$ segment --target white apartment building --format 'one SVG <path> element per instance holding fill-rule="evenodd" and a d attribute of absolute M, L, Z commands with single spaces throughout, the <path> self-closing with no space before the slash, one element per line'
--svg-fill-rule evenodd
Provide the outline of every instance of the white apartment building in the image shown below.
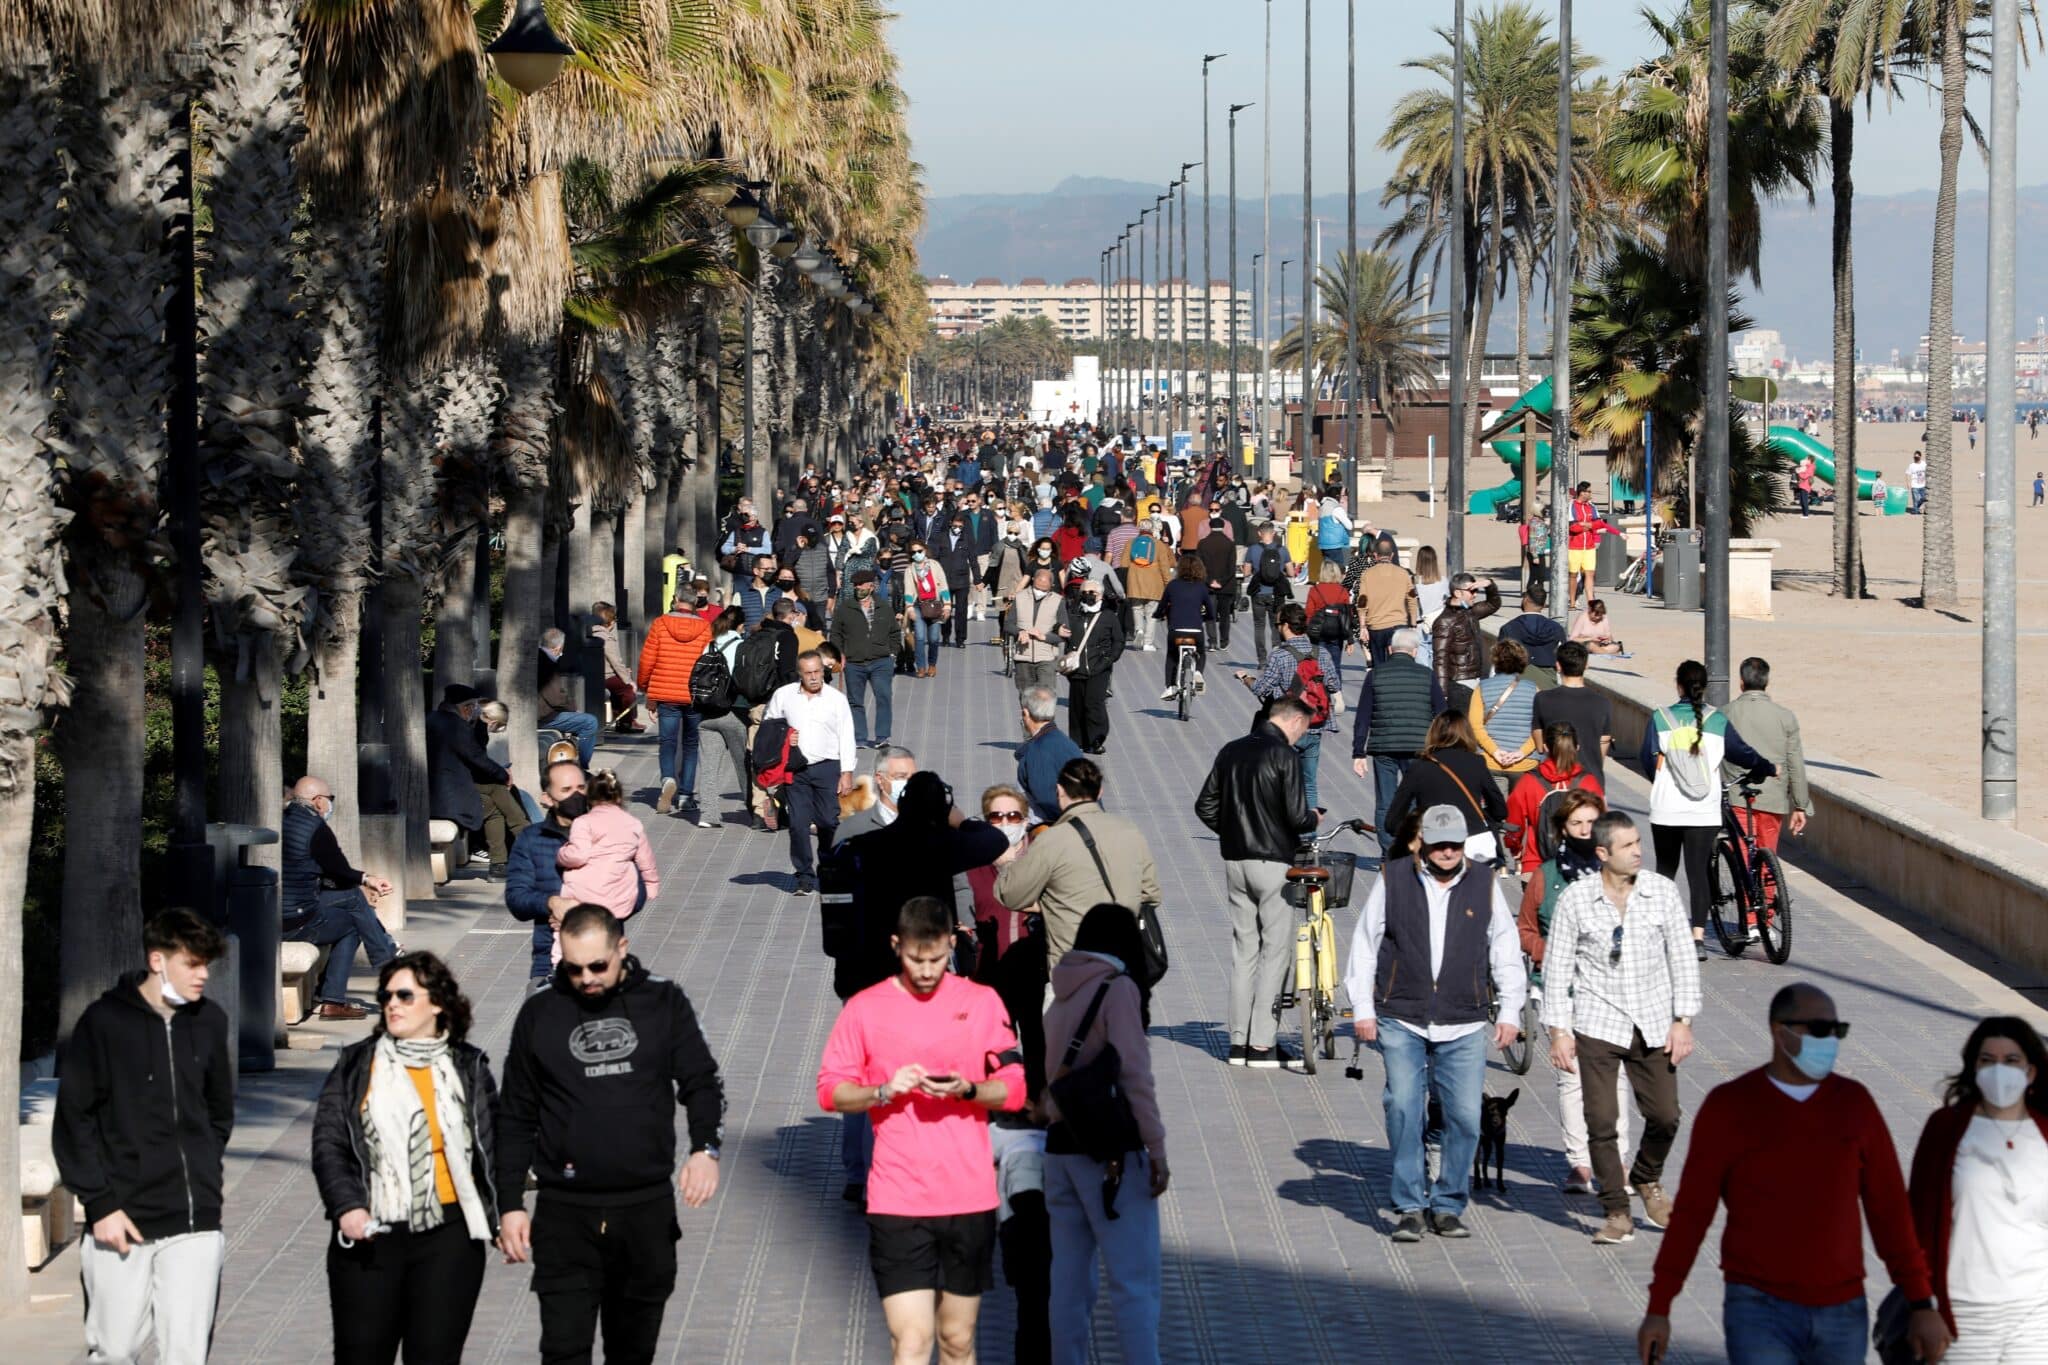
<path fill-rule="evenodd" d="M 1108 335 L 1180 341 L 1184 329 L 1190 340 L 1201 341 L 1207 323 L 1213 343 L 1226 345 L 1233 299 L 1227 280 L 1212 281 L 1207 293 L 1178 279 L 1148 283 L 1140 295 L 1135 279 L 1124 281 L 1120 292 L 1113 286 L 1105 307 L 1101 282 L 1092 277 L 1073 278 L 1057 285 L 1037 277 L 1027 277 L 1012 284 L 988 276 L 963 285 L 943 275 L 925 279 L 933 324 L 942 336 L 960 336 L 1007 317 L 1048 318 L 1065 338 L 1077 341 L 1098 339 Z M 1233 298 L 1240 345 L 1249 346 L 1253 340 L 1252 294 L 1241 288 Z"/>

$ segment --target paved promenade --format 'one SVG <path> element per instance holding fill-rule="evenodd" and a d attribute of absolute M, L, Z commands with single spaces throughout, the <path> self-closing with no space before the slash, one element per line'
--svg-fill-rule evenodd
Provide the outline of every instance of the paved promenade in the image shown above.
<path fill-rule="evenodd" d="M 1243 729 L 1251 703 L 1212 658 L 1213 685 L 1184 726 L 1156 702 L 1159 654 L 1127 656 L 1112 704 L 1108 802 L 1148 828 L 1160 864 L 1174 967 L 1154 1002 L 1154 1053 L 1175 1181 L 1164 1205 L 1166 1357 L 1173 1361 L 1616 1361 L 1633 1358 L 1633 1335 L 1660 1234 L 1644 1225 L 1628 1247 L 1592 1248 L 1598 1201 L 1566 1195 L 1554 1082 L 1543 1060 L 1523 1079 L 1492 1065 L 1489 1092 L 1523 1091 L 1512 1113 L 1506 1191 L 1474 1200 L 1471 1241 L 1389 1244 L 1388 1173 L 1377 1059 L 1367 1053 L 1364 1084 L 1344 1080 L 1341 1061 L 1316 1076 L 1226 1069 L 1221 1012 L 1229 947 L 1220 860 L 1190 808 L 1213 751 Z M 682 1212 L 681 1277 L 664 1322 L 662 1359 L 683 1362 L 886 1360 L 888 1342 L 867 1270 L 863 1221 L 839 1199 L 838 1124 L 814 1105 L 815 1065 L 836 1010 L 811 901 L 792 898 L 783 837 L 649 819 L 665 888 L 631 933 L 639 957 L 689 990 L 722 1067 L 729 1100 L 722 1187 L 710 1208 Z M 1854 1026 L 1841 1069 L 1872 1087 L 1907 1152 L 1974 1016 L 2016 1010 L 2041 1019 L 2048 982 L 2003 980 L 1850 885 L 1825 887 L 1804 869 L 1794 873 L 1798 915 L 1793 963 L 1710 960 L 1696 1056 L 1680 1075 L 1688 1112 L 1710 1086 L 1762 1061 L 1767 997 L 1795 976 L 1825 985 Z M 306 1164 L 312 1101 L 332 1054 L 291 1053 L 278 1073 L 246 1081 L 229 1173 L 229 1254 L 214 1359 L 225 1364 L 327 1360 L 329 1325 L 322 1252 L 328 1235 Z M 986 783 L 1011 778 L 1016 709 L 990 649 L 980 644 L 948 653 L 936 681 L 898 680 L 895 734 L 971 802 Z M 414 915 L 405 942 L 446 952 L 477 1006 L 476 1041 L 500 1059 L 527 973 L 527 936 L 478 877 Z M 503 1267 L 494 1253 L 468 1348 L 470 1361 L 533 1360 L 538 1326 L 526 1268 Z M 1674 1361 L 1721 1360 L 1718 1275 L 1711 1241 L 1675 1314 Z M 75 1252 L 38 1278 L 38 1294 L 71 1294 L 36 1325 L 54 1360 L 77 1350 Z M 1329 737 L 1321 772 L 1324 803 L 1341 816 L 1370 811 L 1367 788 L 1350 775 L 1347 734 Z M 646 794 L 655 780 L 652 738 L 607 744 L 599 756 Z M 1009 1360 L 1009 1290 L 1000 1285 L 984 1304 L 981 1358 Z M 1642 814 L 1644 784 L 1628 775 L 1617 780 L 1620 803 Z M 1250 663 L 1248 630 L 1226 658 Z M 1873 1255 L 1872 1301 L 1887 1285 Z M 1669 1177 L 1675 1184 L 1688 1135 L 1682 1134 Z M 360 1025 L 326 1030 L 346 1042 Z M 1107 1331 L 1100 1359 L 1118 1359 Z M 1353 911 L 1338 914 L 1346 945 Z"/>

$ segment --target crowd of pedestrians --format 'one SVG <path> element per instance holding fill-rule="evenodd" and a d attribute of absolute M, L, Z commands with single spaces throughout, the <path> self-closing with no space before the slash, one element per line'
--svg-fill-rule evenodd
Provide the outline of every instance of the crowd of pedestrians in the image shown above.
<path fill-rule="evenodd" d="M 649 819 L 756 844 L 816 912 L 840 1010 L 815 1069 L 815 1103 L 836 1122 L 846 1216 L 864 1219 L 868 1263 L 896 1362 L 973 1361 L 998 1260 L 1015 1301 L 1013 1359 L 1087 1361 L 1102 1287 L 1122 1360 L 1161 1360 L 1162 1200 L 1173 1185 L 1148 1029 L 1181 908 L 1167 903 L 1157 831 L 1126 814 L 1148 769 L 1120 759 L 1155 739 L 1111 733 L 1118 681 L 1145 707 L 1155 666 L 1172 698 L 1232 657 L 1252 712 L 1186 799 L 1223 860 L 1228 978 L 1186 985 L 1226 1013 L 1220 1064 L 1276 1072 L 1298 1063 L 1279 1027 L 1300 918 L 1286 878 L 1307 837 L 1333 826 L 1319 754 L 1350 718 L 1353 772 L 1369 786 L 1376 846 L 1341 968 L 1353 1033 L 1380 1058 L 1393 1243 L 1468 1239 L 1475 1161 L 1505 1102 L 1486 1093 L 1489 1049 L 1547 1049 L 1564 1130 L 1565 1192 L 1599 1200 L 1598 1247 L 1664 1228 L 1638 1345 L 1646 1362 L 1671 1349 L 1670 1308 L 1719 1209 L 1728 1351 L 1737 1361 L 1861 1361 L 1869 1332 L 1861 1238 L 1865 1219 L 1899 1293 L 1878 1331 L 1927 1360 L 2028 1361 L 2048 1332 L 2048 1055 L 2024 1020 L 1988 1019 L 1974 1030 L 1905 1177 L 1868 1091 L 1832 1070 L 1847 1025 L 1821 990 L 1794 983 L 1770 1004 L 1768 1062 L 1717 1087 L 1688 1119 L 1677 1079 L 1694 1054 L 1713 838 L 1736 783 L 1755 789 L 1737 815 L 1766 848 L 1813 816 L 1796 718 L 1769 696 L 1769 664 L 1747 659 L 1735 703 L 1709 706 L 1701 665 L 1684 662 L 1634 757 L 1651 782 L 1648 827 L 1609 805 L 1612 709 L 1585 681 L 1591 655 L 1616 652 L 1590 581 L 1599 513 L 1581 488 L 1566 554 L 1589 609 L 1567 632 L 1533 583 L 1491 639 L 1502 589 L 1356 520 L 1335 487 L 1293 495 L 1078 425 L 947 429 L 920 415 L 838 480 L 812 471 L 772 499 L 742 498 L 720 531 L 717 576 L 678 573 L 673 598 L 636 640 L 607 602 L 590 611 L 601 693 L 577 697 L 569 640 L 549 631 L 538 662 L 550 749 L 532 786 L 495 756 L 490 698 L 451 684 L 427 724 L 432 808 L 473 840 L 530 947 L 529 986 L 495 1070 L 452 968 L 394 942 L 375 912 L 392 885 L 353 866 L 329 825 L 332 787 L 308 775 L 283 810 L 284 931 L 329 951 L 315 1002 L 323 1020 L 366 1018 L 347 990 L 359 950 L 378 979 L 370 1036 L 341 1050 L 315 1110 L 310 1161 L 329 1227 L 326 1269 L 337 1361 L 459 1361 L 490 1256 L 530 1267 L 544 1361 L 651 1361 L 676 1277 L 682 1214 L 717 1194 L 724 1104 L 722 1079 L 689 996 L 630 952 L 630 934 L 663 892 Z M 94 1359 L 203 1360 L 222 1260 L 222 1159 L 234 1119 L 226 1016 L 204 994 L 224 943 L 207 921 L 177 910 L 150 921 L 140 971 L 83 1014 L 67 1051 L 56 1144 L 66 1183 L 86 1202 L 87 1347 Z M 961 792 L 893 737 L 927 681 L 960 672 L 997 697 L 1015 779 Z M 607 712 L 614 735 L 654 728 L 658 786 L 637 793 L 593 760 Z M 1684 1123 L 1696 1130 L 1673 1190 L 1666 1165 Z M 1544 1037 L 1519 1037 L 1528 1000 Z"/>

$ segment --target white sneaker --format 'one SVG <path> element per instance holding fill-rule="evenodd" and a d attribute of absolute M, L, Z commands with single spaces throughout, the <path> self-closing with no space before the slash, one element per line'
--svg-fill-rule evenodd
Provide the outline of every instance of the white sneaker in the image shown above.
<path fill-rule="evenodd" d="M 1200 694 L 1205 690 L 1205 686 L 1202 676 L 1199 671 L 1195 671 L 1192 676 L 1193 685 L 1196 693 Z"/>
<path fill-rule="evenodd" d="M 1165 701 L 1173 700 L 1178 694 L 1178 688 L 1170 685 L 1161 693 L 1160 700 Z"/>
<path fill-rule="evenodd" d="M 677 782 L 671 778 L 663 781 L 654 808 L 655 814 L 668 815 L 673 808 L 677 791 Z"/>
<path fill-rule="evenodd" d="M 1144 652 L 1157 652 L 1158 647 L 1155 643 L 1147 642 L 1142 647 Z"/>

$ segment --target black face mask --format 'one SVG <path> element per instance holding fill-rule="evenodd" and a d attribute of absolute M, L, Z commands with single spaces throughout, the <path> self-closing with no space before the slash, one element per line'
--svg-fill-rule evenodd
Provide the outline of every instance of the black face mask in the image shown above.
<path fill-rule="evenodd" d="M 559 818 L 572 821 L 588 813 L 591 808 L 590 798 L 584 793 L 575 793 L 555 803 L 555 813 Z"/>
<path fill-rule="evenodd" d="M 1463 860 L 1448 869 L 1444 869 L 1426 856 L 1421 859 L 1423 865 L 1438 882 L 1447 883 L 1454 880 L 1464 871 L 1465 865 Z"/>

